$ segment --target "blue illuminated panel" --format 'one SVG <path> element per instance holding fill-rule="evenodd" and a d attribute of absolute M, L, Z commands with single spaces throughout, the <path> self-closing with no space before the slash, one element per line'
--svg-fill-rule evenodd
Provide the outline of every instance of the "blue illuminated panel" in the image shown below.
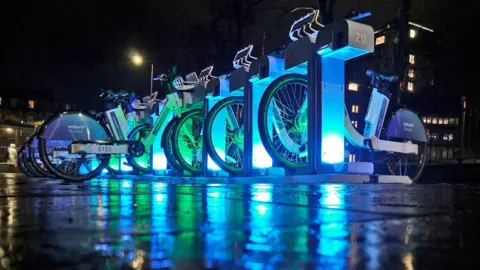
<path fill-rule="evenodd" d="M 322 57 L 322 89 L 322 106 L 321 110 L 322 116 L 322 163 L 334 164 L 344 162 L 344 102 L 345 98 L 344 87 L 345 83 L 344 70 L 345 68 L 343 60 Z"/>

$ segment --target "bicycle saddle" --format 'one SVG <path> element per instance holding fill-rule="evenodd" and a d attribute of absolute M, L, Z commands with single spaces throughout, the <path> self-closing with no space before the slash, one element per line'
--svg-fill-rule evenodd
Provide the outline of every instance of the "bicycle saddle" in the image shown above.
<path fill-rule="evenodd" d="M 377 80 L 389 82 L 394 82 L 398 80 L 398 76 L 394 75 L 389 76 L 382 74 L 376 72 L 372 70 L 367 70 L 366 73 L 367 76 L 375 80 Z"/>

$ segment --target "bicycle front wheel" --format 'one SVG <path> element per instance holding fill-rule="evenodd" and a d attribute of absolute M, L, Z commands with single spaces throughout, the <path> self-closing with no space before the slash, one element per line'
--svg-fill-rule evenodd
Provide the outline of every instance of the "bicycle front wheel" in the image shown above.
<path fill-rule="evenodd" d="M 244 97 L 240 96 L 235 96 L 226 98 L 217 103 L 210 111 L 205 121 L 205 146 L 213 162 L 224 171 L 230 174 L 237 175 L 244 172 L 244 122 L 243 118 L 244 104 Z"/>
<path fill-rule="evenodd" d="M 43 124 L 38 135 L 38 146 L 41 160 L 48 170 L 60 178 L 69 181 L 79 182 L 88 180 L 99 175 L 106 166 L 109 159 L 109 155 L 103 155 L 84 153 L 71 153 L 70 148 L 72 143 L 76 141 L 110 141 L 110 137 L 105 126 L 96 121 L 94 117 L 78 111 L 68 111 L 50 118 Z"/>
<path fill-rule="evenodd" d="M 200 175 L 202 172 L 202 166 L 203 162 L 202 151 L 203 141 L 202 136 L 204 120 L 203 109 L 193 109 L 183 114 L 178 120 L 177 124 L 174 129 L 173 134 L 172 149 L 176 159 L 183 169 L 194 175 Z"/>
<path fill-rule="evenodd" d="M 259 134 L 266 150 L 270 154 L 271 158 L 285 167 L 294 169 L 308 166 L 308 121 L 306 111 L 308 84 L 308 80 L 306 76 L 298 74 L 288 74 L 280 77 L 273 81 L 267 88 L 261 100 L 259 108 L 258 122 Z"/>

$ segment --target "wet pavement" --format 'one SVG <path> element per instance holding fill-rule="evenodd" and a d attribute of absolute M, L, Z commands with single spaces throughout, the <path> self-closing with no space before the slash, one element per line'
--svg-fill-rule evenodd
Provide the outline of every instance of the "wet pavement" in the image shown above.
<path fill-rule="evenodd" d="M 64 184 L 60 181 L 32 180 L 13 174 L 0 174 L 0 268 L 29 269 L 141 269 L 160 268 L 183 269 L 451 269 L 479 269 L 480 264 L 477 260 L 480 223 L 480 187 L 471 185 L 329 184 L 278 184 L 264 183 L 248 184 L 195 184 L 125 179 L 101 179 L 88 182 L 84 185 Z"/>

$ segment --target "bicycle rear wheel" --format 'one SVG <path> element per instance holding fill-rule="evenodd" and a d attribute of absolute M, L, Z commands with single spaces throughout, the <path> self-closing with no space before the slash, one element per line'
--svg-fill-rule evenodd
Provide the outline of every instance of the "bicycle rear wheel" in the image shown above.
<path fill-rule="evenodd" d="M 43 176 L 45 177 L 54 178 L 57 176 L 56 175 L 50 172 L 42 162 L 41 160 L 39 151 L 38 146 L 38 140 L 35 134 L 27 143 L 28 147 L 27 148 L 29 152 L 29 157 L 30 163 L 35 169 L 37 171 Z"/>
<path fill-rule="evenodd" d="M 36 173 L 31 171 L 27 166 L 26 163 L 27 162 L 26 159 L 27 159 L 26 154 L 25 145 L 23 145 L 20 149 L 17 154 L 17 163 L 21 172 L 30 177 L 38 177 Z"/>
<path fill-rule="evenodd" d="M 193 175 L 198 175 L 202 174 L 203 155 L 202 151 L 203 141 L 202 136 L 204 120 L 203 109 L 193 109 L 183 114 L 178 120 L 173 132 L 172 149 L 176 159 L 181 166 L 182 170 L 185 170 Z"/>
<path fill-rule="evenodd" d="M 176 159 L 176 158 L 173 152 L 173 131 L 178 121 L 178 118 L 173 118 L 167 125 L 162 135 L 162 148 L 164 152 L 167 162 L 175 169 L 179 171 L 183 171 L 182 167 Z"/>

